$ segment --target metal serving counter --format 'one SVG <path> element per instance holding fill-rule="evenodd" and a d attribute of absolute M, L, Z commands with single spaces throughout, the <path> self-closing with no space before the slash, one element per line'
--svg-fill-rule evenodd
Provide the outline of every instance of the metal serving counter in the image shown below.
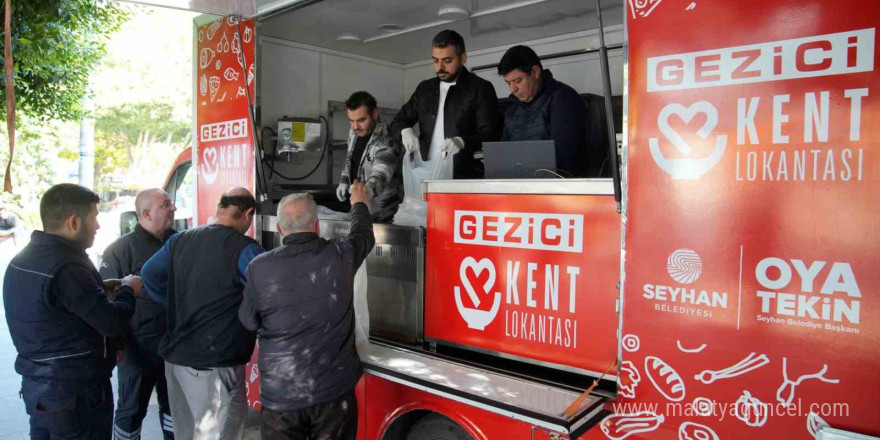
<path fill-rule="evenodd" d="M 376 244 L 367 259 L 368 289 L 368 301 L 371 335 L 408 344 L 419 344 L 423 339 L 423 310 L 425 245 L 425 228 L 378 224 L 373 225 Z M 347 236 L 350 228 L 350 221 L 323 218 L 319 218 L 321 236 L 329 239 Z M 277 218 L 273 216 L 263 216 L 261 220 L 263 244 L 274 248 L 281 244 L 281 237 L 276 231 Z"/>

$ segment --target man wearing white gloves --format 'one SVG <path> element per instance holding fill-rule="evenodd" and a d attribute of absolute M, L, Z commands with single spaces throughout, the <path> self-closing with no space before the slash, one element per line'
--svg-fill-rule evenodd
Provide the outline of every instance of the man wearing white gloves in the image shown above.
<path fill-rule="evenodd" d="M 401 109 L 391 124 L 391 132 L 395 137 L 399 136 L 407 155 L 418 151 L 424 161 L 431 161 L 446 155 L 453 155 L 453 174 L 455 179 L 481 178 L 483 174 L 480 162 L 473 157 L 474 153 L 481 150 L 483 141 L 496 141 L 499 136 L 499 119 L 497 113 L 497 96 L 491 83 L 470 72 L 464 67 L 467 57 L 463 38 L 456 31 L 444 30 L 437 34 L 432 41 L 432 55 L 436 77 L 421 82 L 409 100 Z M 412 128 L 415 123 L 419 124 L 420 136 L 416 136 Z"/>
<path fill-rule="evenodd" d="M 390 223 L 403 199 L 403 185 L 399 167 L 401 152 L 398 142 L 391 136 L 385 122 L 380 118 L 376 100 L 368 92 L 361 91 L 353 93 L 346 102 L 347 111 L 351 126 L 348 138 L 348 149 L 336 195 L 340 201 L 344 201 L 348 196 L 350 185 L 353 180 L 364 182 L 369 198 L 369 205 L 374 223 Z"/>

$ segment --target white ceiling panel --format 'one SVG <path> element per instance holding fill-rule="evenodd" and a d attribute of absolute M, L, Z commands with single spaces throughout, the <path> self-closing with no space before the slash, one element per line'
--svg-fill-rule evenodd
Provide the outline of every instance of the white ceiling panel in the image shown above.
<path fill-rule="evenodd" d="M 597 28 L 594 0 L 530 0 L 526 6 L 472 18 L 429 26 L 441 20 L 437 13 L 441 6 L 455 6 L 468 10 L 472 15 L 509 5 L 522 4 L 524 0 L 324 0 L 284 14 L 278 15 L 262 21 L 261 35 L 269 36 L 392 62 L 404 64 L 430 59 L 430 41 L 436 33 L 444 29 L 452 29 L 462 34 L 468 50 L 472 51 Z M 606 26 L 623 23 L 623 0 L 603 0 L 603 19 Z M 391 23 L 405 28 L 425 26 L 423 29 L 373 41 L 368 41 L 388 34 L 378 26 Z M 336 41 L 341 34 L 352 34 L 367 42 Z"/>

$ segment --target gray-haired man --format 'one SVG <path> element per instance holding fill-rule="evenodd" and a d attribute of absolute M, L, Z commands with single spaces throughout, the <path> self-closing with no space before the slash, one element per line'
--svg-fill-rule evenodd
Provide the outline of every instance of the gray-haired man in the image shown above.
<path fill-rule="evenodd" d="M 292 194 L 283 198 L 278 205 L 278 231 L 283 237 L 282 246 L 256 257 L 248 267 L 246 275 L 248 279 L 238 317 L 246 328 L 258 331 L 260 345 L 259 368 L 261 373 L 262 435 L 263 440 L 330 439 L 355 439 L 357 430 L 357 406 L 354 389 L 363 371 L 355 346 L 353 295 L 353 280 L 356 271 L 375 243 L 364 185 L 356 180 L 351 188 L 352 220 L 349 236 L 329 241 L 320 237 L 315 201 L 307 194 Z"/>

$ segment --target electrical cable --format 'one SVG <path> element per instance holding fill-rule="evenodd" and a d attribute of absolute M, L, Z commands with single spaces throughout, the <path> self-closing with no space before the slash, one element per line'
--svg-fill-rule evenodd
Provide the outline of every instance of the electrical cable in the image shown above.
<path fill-rule="evenodd" d="M 559 178 L 565 179 L 566 177 L 558 173 L 553 171 L 553 170 L 541 168 L 542 169 L 537 169 L 534 174 L 533 177 L 538 177 L 541 172 L 543 172 L 551 174 L 556 176 Z M 563 170 L 558 170 L 561 171 Z"/>
<path fill-rule="evenodd" d="M 323 116 L 318 116 L 319 121 L 323 121 L 324 135 L 325 140 L 323 149 L 317 163 L 315 165 L 305 176 L 295 177 L 286 176 L 275 169 L 274 165 L 276 161 L 276 155 L 271 162 L 264 160 L 264 162 L 269 169 L 271 173 L 277 175 L 283 179 L 290 181 L 299 181 L 307 179 L 315 173 L 322 163 L 330 147 L 329 130 L 329 121 Z"/>

